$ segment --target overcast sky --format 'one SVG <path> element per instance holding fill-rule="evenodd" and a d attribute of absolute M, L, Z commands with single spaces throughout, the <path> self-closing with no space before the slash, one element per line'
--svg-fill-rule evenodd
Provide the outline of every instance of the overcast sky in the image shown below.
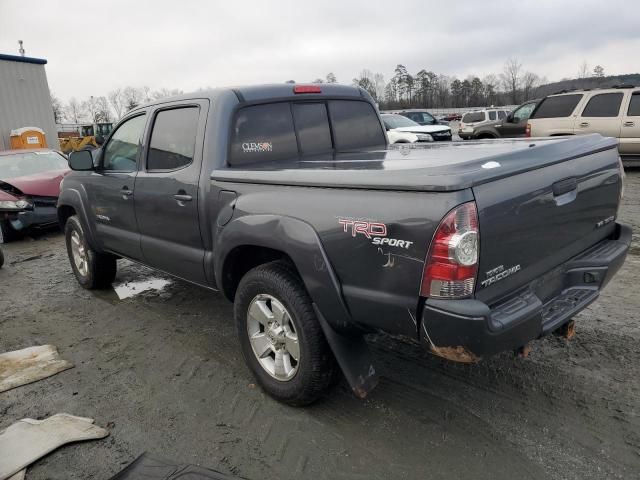
<path fill-rule="evenodd" d="M 607 0 L 506 1 L 478 0 L 402 1 L 308 0 L 283 1 L 271 0 L 198 1 L 180 0 L 111 0 L 91 2 L 48 0 L 35 4 L 17 0 L 0 0 L 0 53 L 17 54 L 17 39 L 23 39 L 27 55 L 48 59 L 47 71 L 50 89 L 63 100 L 101 95 L 117 87 L 146 85 L 152 89 L 177 88 L 187 91 L 202 87 L 277 82 L 293 79 L 305 83 L 333 71 L 341 83 L 349 83 L 364 67 L 390 78 L 397 63 L 403 63 L 412 74 L 423 68 L 463 78 L 470 74 L 499 73 L 506 58 L 517 57 L 526 69 L 552 80 L 576 76 L 584 59 L 592 67 L 601 63 L 607 74 L 640 72 L 640 2 Z"/>

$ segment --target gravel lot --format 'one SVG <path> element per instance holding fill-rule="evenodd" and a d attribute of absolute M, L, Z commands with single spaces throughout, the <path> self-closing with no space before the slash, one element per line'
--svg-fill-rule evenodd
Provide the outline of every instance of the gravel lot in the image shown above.
<path fill-rule="evenodd" d="M 114 291 L 86 292 L 77 285 L 69 267 L 62 236 L 56 233 L 3 246 L 9 263 L 0 272 L 0 352 L 38 344 L 54 344 L 76 367 L 43 381 L 0 394 L 0 430 L 24 417 L 41 418 L 60 412 L 90 417 L 112 431 L 108 439 L 65 446 L 34 465 L 28 472 L 27 479 L 107 479 L 144 450 L 182 462 L 195 463 L 252 479 L 379 479 L 399 478 L 434 479 L 640 479 L 640 325 L 640 296 L 634 291 L 640 280 L 640 244 L 637 235 L 625 266 L 596 303 L 577 318 L 577 336 L 569 342 L 553 335 L 534 343 L 531 355 L 524 359 L 505 353 L 472 366 L 449 363 L 429 355 L 412 342 L 380 335 L 370 339 L 383 380 L 367 401 L 357 401 L 341 383 L 327 399 L 307 409 L 294 409 L 274 402 L 257 388 L 242 360 L 232 322 L 232 306 L 220 296 L 174 279 L 163 291 L 151 291 L 120 300 Z M 640 172 L 628 172 L 622 219 L 640 233 Z M 158 276 L 150 270 L 122 261 L 117 281 L 140 280 Z"/>

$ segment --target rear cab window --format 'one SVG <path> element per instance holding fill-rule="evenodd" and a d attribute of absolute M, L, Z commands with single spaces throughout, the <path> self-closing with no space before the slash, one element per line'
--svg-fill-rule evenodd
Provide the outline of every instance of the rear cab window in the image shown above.
<path fill-rule="evenodd" d="M 584 94 L 572 94 L 568 95 L 563 95 L 547 97 L 541 102 L 531 117 L 535 119 L 544 118 L 548 118 L 567 117 L 571 115 L 582 98 Z"/>
<path fill-rule="evenodd" d="M 374 108 L 370 103 L 357 100 L 320 100 L 311 102 L 297 101 L 266 104 L 243 107 L 236 114 L 232 126 L 229 165 L 236 166 L 275 161 L 291 160 L 307 156 L 365 148 L 372 148 L 386 145 L 386 137 Z"/>
<path fill-rule="evenodd" d="M 581 117 L 618 117 L 623 98 L 623 92 L 617 92 L 615 93 L 606 93 L 593 95 L 589 100 L 582 113 Z"/>

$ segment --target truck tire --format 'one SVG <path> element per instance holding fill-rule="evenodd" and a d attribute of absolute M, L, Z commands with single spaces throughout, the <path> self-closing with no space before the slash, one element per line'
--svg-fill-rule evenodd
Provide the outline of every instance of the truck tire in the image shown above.
<path fill-rule="evenodd" d="M 79 284 L 86 289 L 100 289 L 109 288 L 113 282 L 115 278 L 117 270 L 117 264 L 116 257 L 110 254 L 98 253 L 91 248 L 86 241 L 81 223 L 76 215 L 69 217 L 65 225 L 65 237 L 67 250 L 70 263 L 75 276 Z"/>
<path fill-rule="evenodd" d="M 6 243 L 24 238 L 24 232 L 15 230 L 12 226 L 9 220 L 0 221 L 0 228 L 3 240 Z"/>
<path fill-rule="evenodd" d="M 293 268 L 284 262 L 278 261 L 261 265 L 249 271 L 241 280 L 234 300 L 234 315 L 244 358 L 259 384 L 270 395 L 276 399 L 293 406 L 307 405 L 317 400 L 330 387 L 337 373 L 336 362 L 313 309 L 311 300 L 301 280 Z"/>

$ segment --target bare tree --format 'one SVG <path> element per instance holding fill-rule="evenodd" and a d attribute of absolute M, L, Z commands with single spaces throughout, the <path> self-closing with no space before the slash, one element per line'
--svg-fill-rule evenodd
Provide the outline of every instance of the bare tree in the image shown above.
<path fill-rule="evenodd" d="M 179 89 L 172 89 L 162 88 L 162 89 L 151 92 L 151 99 L 156 100 L 176 96 L 181 95 L 185 92 Z"/>
<path fill-rule="evenodd" d="M 540 84 L 540 79 L 538 75 L 534 73 L 530 72 L 525 72 L 522 78 L 522 88 L 524 97 L 524 101 L 531 99 L 535 96 L 535 92 L 537 88 Z"/>
<path fill-rule="evenodd" d="M 108 93 L 107 98 L 116 115 L 116 120 L 121 118 L 124 111 L 124 103 L 122 95 L 122 89 L 118 88 L 113 90 Z"/>
<path fill-rule="evenodd" d="M 54 118 L 55 123 L 61 123 L 64 119 L 64 109 L 62 104 L 60 100 L 52 93 L 50 95 Z"/>
<path fill-rule="evenodd" d="M 82 109 L 87 113 L 89 118 L 92 123 L 96 123 L 96 116 L 97 108 L 96 99 L 94 96 L 90 96 L 90 98 L 82 103 Z"/>
<path fill-rule="evenodd" d="M 122 97 L 125 111 L 129 111 L 135 108 L 140 105 L 143 100 L 143 93 L 141 89 L 129 86 L 124 88 L 122 92 Z"/>
<path fill-rule="evenodd" d="M 95 123 L 107 123 L 112 121 L 111 111 L 109 107 L 109 103 L 104 95 L 96 98 L 96 104 Z"/>
<path fill-rule="evenodd" d="M 69 101 L 65 109 L 66 117 L 73 123 L 77 124 L 81 122 L 85 117 L 85 112 L 81 103 L 73 96 Z"/>
<path fill-rule="evenodd" d="M 375 73 L 373 77 L 374 85 L 376 93 L 374 97 L 378 100 L 383 100 L 385 93 L 385 86 L 386 86 L 383 74 L 379 73 Z"/>
<path fill-rule="evenodd" d="M 521 78 L 522 65 L 516 58 L 512 57 L 505 62 L 501 76 L 501 79 L 505 90 L 509 93 L 511 102 L 515 105 L 518 104 L 518 94 L 521 84 L 522 79 Z"/>
<path fill-rule="evenodd" d="M 326 83 L 337 83 L 337 81 L 336 77 L 333 72 L 331 72 L 326 75 Z"/>
<path fill-rule="evenodd" d="M 581 64 L 579 68 L 578 74 L 578 78 L 582 79 L 591 77 L 590 76 L 590 68 L 585 59 Z"/>
<path fill-rule="evenodd" d="M 363 69 L 360 73 L 359 77 L 353 78 L 353 85 L 361 87 L 365 90 L 375 99 L 377 98 L 377 94 L 375 86 L 375 82 L 373 73 L 367 69 Z"/>

